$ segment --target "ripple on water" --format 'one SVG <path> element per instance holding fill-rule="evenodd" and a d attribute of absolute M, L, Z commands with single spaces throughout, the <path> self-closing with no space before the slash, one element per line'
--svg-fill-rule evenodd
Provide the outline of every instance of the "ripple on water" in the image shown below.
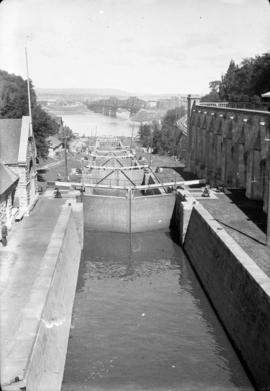
<path fill-rule="evenodd" d="M 147 262 L 138 265 L 134 265 L 132 261 L 126 264 L 118 264 L 113 261 L 115 260 L 107 260 L 104 263 L 104 258 L 100 258 L 96 257 L 96 259 L 90 258 L 87 262 L 87 269 L 84 274 L 84 279 L 108 279 L 115 278 L 127 280 L 132 280 L 136 278 L 147 277 L 153 277 L 154 274 L 160 273 L 169 270 L 179 270 L 179 266 L 175 263 L 174 265 L 172 259 L 155 259 L 151 262 Z"/>
<path fill-rule="evenodd" d="M 63 390 L 113 390 L 117 391 L 156 390 L 217 391 L 251 390 L 250 384 L 236 355 L 231 346 L 186 258 L 181 249 L 172 241 L 168 232 L 158 231 L 131 235 L 106 233 L 86 232 L 84 251 L 81 262 L 73 315 L 63 386 Z"/>

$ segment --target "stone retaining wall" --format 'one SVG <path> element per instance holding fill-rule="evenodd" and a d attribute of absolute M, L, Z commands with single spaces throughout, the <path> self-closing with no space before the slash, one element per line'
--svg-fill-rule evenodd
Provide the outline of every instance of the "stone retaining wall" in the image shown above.
<path fill-rule="evenodd" d="M 221 320 L 232 340 L 237 351 L 249 370 L 255 383 L 260 390 L 270 391 L 270 279 L 225 231 L 202 206 L 198 205 L 193 208 L 184 243 L 184 248 Z"/>
<path fill-rule="evenodd" d="M 188 134 L 188 153 L 187 166 L 188 170 L 207 180 L 213 186 L 223 184 L 228 187 L 244 189 L 248 198 L 262 200 L 264 201 L 264 210 L 267 211 L 267 197 L 269 185 L 267 171 L 270 167 L 267 163 L 267 155 L 269 148 L 267 140 L 270 134 L 270 113 L 266 111 L 262 111 L 228 108 L 230 107 L 212 107 L 202 104 L 198 105 L 194 104 L 188 121 L 189 125 Z"/>
<path fill-rule="evenodd" d="M 65 205 L 58 219 L 48 247 L 44 255 L 39 275 L 34 283 L 27 306 L 22 311 L 22 319 L 18 334 L 14 338 L 14 344 L 5 361 L 5 367 L 2 372 L 6 376 L 1 378 L 3 391 L 18 391 L 24 389 L 28 391 L 45 391 L 52 390 L 57 391 L 61 389 L 63 375 L 74 299 L 81 253 L 82 243 L 80 223 L 77 227 L 71 205 Z M 75 207 L 76 220 L 83 220 L 82 205 Z"/>

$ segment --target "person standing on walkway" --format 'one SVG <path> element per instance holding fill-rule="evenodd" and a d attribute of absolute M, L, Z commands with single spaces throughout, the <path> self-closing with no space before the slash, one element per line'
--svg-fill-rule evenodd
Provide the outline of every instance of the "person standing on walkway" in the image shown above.
<path fill-rule="evenodd" d="M 6 225 L 4 221 L 2 221 L 1 226 L 1 239 L 2 245 L 3 247 L 7 246 L 7 242 L 8 230 Z"/>

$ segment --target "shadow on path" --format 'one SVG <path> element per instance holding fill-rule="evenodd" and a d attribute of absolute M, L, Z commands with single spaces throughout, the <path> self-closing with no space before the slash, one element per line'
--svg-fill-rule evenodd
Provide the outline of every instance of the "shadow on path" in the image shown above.
<path fill-rule="evenodd" d="M 245 195 L 245 190 L 230 189 L 229 193 L 226 193 L 227 197 L 244 213 L 245 213 L 249 220 L 250 220 L 255 224 L 265 233 L 267 228 L 267 215 L 263 211 L 263 201 L 253 200 L 248 199 Z"/>
<path fill-rule="evenodd" d="M 228 224 L 227 224 L 220 220 L 216 218 L 215 220 L 220 223 L 220 224 L 229 228 L 240 233 L 241 234 L 251 239 L 260 244 L 265 245 L 265 242 L 263 242 L 242 231 Z"/>
<path fill-rule="evenodd" d="M 267 214 L 263 210 L 263 201 L 254 200 L 248 199 L 245 195 L 245 189 L 232 189 L 228 188 L 229 192 L 225 191 L 226 196 L 230 199 L 233 204 L 234 204 L 247 216 L 248 220 L 252 221 L 260 230 L 266 234 L 267 228 Z M 198 179 L 198 177 L 190 172 L 186 172 L 182 167 L 178 167 L 174 169 L 181 175 L 184 180 L 189 180 Z M 196 187 L 195 185 L 191 187 Z"/>

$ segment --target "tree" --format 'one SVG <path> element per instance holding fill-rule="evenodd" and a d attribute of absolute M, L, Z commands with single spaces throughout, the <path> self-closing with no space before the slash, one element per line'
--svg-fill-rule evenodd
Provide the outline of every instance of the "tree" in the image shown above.
<path fill-rule="evenodd" d="M 12 75 L 5 71 L 0 71 L 0 117 L 5 118 L 20 118 L 24 115 L 28 115 L 28 105 L 27 86 L 27 82 L 20 77 L 12 74 Z M 36 96 L 35 92 L 33 88 L 32 82 L 30 82 L 30 92 L 32 107 L 36 105 Z"/>
<path fill-rule="evenodd" d="M 163 154 L 164 152 L 164 147 L 162 141 L 162 133 L 161 129 L 156 126 L 155 127 L 153 130 L 153 153 L 158 153 Z"/>
<path fill-rule="evenodd" d="M 152 126 L 149 124 L 141 124 L 139 130 L 139 136 L 142 146 L 147 148 L 151 146 L 152 145 L 153 137 L 152 132 L 153 134 Z"/>
<path fill-rule="evenodd" d="M 47 113 L 42 109 L 40 105 L 36 105 L 32 111 L 33 129 L 37 150 L 38 157 L 45 159 L 47 158 L 49 145 L 46 139 L 51 135 L 58 134 L 59 126 L 55 120 Z"/>
<path fill-rule="evenodd" d="M 22 78 L 22 77 L 0 70 L 0 118 L 21 118 L 22 116 L 29 115 L 27 87 L 27 81 Z M 59 126 L 55 120 L 41 108 L 41 106 L 37 104 L 36 94 L 32 83 L 30 80 L 30 91 L 32 115 L 33 128 L 37 149 L 37 153 L 38 157 L 46 158 L 48 155 L 48 145 L 46 138 L 50 135 L 56 134 L 59 130 Z"/>
<path fill-rule="evenodd" d="M 253 58 L 244 58 L 238 66 L 232 59 L 225 74 L 221 76 L 221 81 L 215 80 L 209 83 L 210 93 L 201 98 L 201 101 L 205 102 L 221 101 L 253 103 L 261 103 L 261 93 L 270 91 L 270 53 L 265 53 L 260 56 L 257 56 Z"/>
<path fill-rule="evenodd" d="M 221 81 L 219 80 L 214 80 L 216 81 L 212 81 L 209 83 L 210 93 L 202 97 L 201 100 L 203 102 L 218 102 L 221 100 L 219 94 L 220 87 Z"/>
<path fill-rule="evenodd" d="M 251 75 L 250 82 L 250 89 L 253 95 L 258 96 L 260 96 L 262 93 L 270 91 L 270 53 L 265 53 L 261 56 L 256 56 L 253 65 L 253 71 Z"/>
<path fill-rule="evenodd" d="M 221 101 L 220 97 L 218 92 L 214 91 L 210 91 L 210 93 L 202 97 L 201 100 L 203 102 L 217 102 Z"/>
<path fill-rule="evenodd" d="M 261 94 L 270 90 L 270 53 L 265 53 L 265 54 L 251 58 L 244 58 L 238 67 L 232 60 L 227 71 L 222 78 L 219 93 L 222 100 L 226 100 L 232 102 L 259 102 Z"/>
<path fill-rule="evenodd" d="M 62 126 L 64 127 L 61 127 L 59 132 L 58 133 L 58 137 L 64 142 L 66 138 L 67 144 L 67 149 L 69 149 L 69 143 L 72 139 L 74 137 L 73 134 L 72 130 L 67 126 Z"/>
<path fill-rule="evenodd" d="M 162 122 L 161 130 L 157 125 L 153 130 L 153 152 L 156 153 L 163 154 L 180 155 L 180 140 L 182 136 L 182 132 L 177 125 L 177 121 L 185 114 L 185 109 L 182 105 L 180 108 L 176 108 L 172 110 L 168 110 Z"/>
<path fill-rule="evenodd" d="M 218 93 L 219 91 L 220 86 L 221 82 L 220 80 L 213 80 L 215 81 L 211 81 L 209 84 L 209 87 L 212 92 L 214 92 Z"/>
<path fill-rule="evenodd" d="M 220 96 L 222 100 L 228 101 L 234 93 L 236 83 L 235 82 L 236 76 L 236 72 L 238 68 L 233 60 L 232 59 L 227 70 L 226 74 L 221 77 L 220 92 Z"/>

